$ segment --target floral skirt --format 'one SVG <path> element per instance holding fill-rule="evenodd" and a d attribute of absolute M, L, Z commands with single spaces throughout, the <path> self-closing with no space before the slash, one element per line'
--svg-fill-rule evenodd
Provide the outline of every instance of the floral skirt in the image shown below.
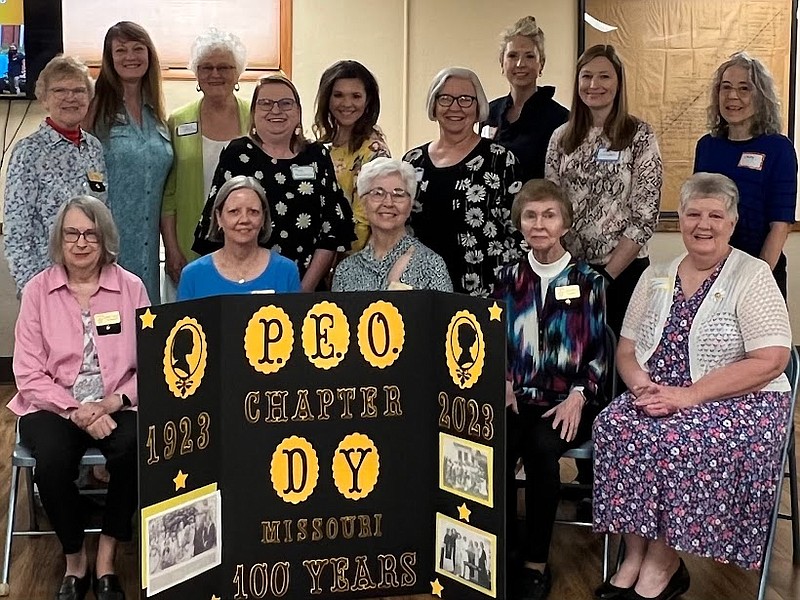
<path fill-rule="evenodd" d="M 751 569 L 761 568 L 779 479 L 783 474 L 782 455 L 786 434 L 790 396 L 789 392 L 759 392 L 699 405 L 664 418 L 649 417 L 633 405 L 633 395 L 627 392 L 613 401 L 595 420 L 593 428 L 595 447 L 594 530 L 600 532 L 635 534 L 647 539 L 660 539 L 673 548 Z"/>

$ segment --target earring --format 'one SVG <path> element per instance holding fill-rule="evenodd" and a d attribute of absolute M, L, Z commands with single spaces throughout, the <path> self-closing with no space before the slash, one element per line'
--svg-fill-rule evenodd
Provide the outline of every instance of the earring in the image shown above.
<path fill-rule="evenodd" d="M 234 86 L 234 91 L 238 91 L 240 90 L 240 86 L 239 82 L 236 82 Z"/>
<path fill-rule="evenodd" d="M 201 88 L 199 84 L 199 82 L 196 87 L 197 92 L 201 92 Z"/>

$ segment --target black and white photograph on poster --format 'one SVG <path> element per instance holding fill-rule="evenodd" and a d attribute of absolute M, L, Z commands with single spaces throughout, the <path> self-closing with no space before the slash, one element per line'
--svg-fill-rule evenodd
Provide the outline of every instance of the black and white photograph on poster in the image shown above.
<path fill-rule="evenodd" d="M 496 574 L 497 540 L 496 536 L 437 512 L 436 519 L 436 572 L 456 580 L 491 597 L 497 596 Z"/>
<path fill-rule="evenodd" d="M 493 448 L 440 432 L 439 437 L 439 485 L 441 489 L 474 501 L 492 508 L 494 505 L 492 492 L 494 487 L 493 474 Z"/>
<path fill-rule="evenodd" d="M 151 596 L 176 585 L 221 564 L 221 496 L 218 490 L 207 495 L 162 511 L 146 518 L 148 563 L 146 574 L 147 595 Z"/>

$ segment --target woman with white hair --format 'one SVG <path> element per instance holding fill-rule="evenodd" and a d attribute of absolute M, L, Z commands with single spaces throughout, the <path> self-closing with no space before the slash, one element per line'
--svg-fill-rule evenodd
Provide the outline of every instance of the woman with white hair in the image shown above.
<path fill-rule="evenodd" d="M 238 80 L 246 66 L 246 48 L 237 36 L 212 28 L 196 38 L 191 50 L 189 69 L 195 73 L 200 98 L 174 111 L 167 120 L 176 157 L 166 184 L 161 213 L 161 228 L 166 256 L 165 300 L 173 299 L 175 286 L 185 265 L 199 256 L 190 249 L 194 241 L 194 231 L 207 198 L 220 153 L 229 141 L 247 134 L 249 122 L 249 103 L 234 94 L 239 87 Z"/>
<path fill-rule="evenodd" d="M 408 163 L 395 159 L 379 157 L 362 166 L 357 182 L 358 196 L 363 199 L 366 217 L 372 233 L 365 248 L 342 261 L 334 272 L 332 291 L 355 291 L 409 289 L 430 289 L 449 292 L 453 289 L 445 264 L 442 258 L 407 232 L 406 223 L 411 212 L 413 196 L 418 188 L 414 169 Z"/>
<path fill-rule="evenodd" d="M 513 196 L 522 186 L 516 174 L 517 161 L 514 155 L 502 146 L 479 136 L 475 131 L 475 124 L 488 118 L 489 106 L 482 86 L 475 72 L 465 68 L 451 67 L 439 72 L 432 81 L 428 94 L 427 109 L 429 119 L 439 124 L 439 138 L 410 151 L 402 158 L 416 169 L 416 178 L 419 183 L 410 222 L 416 237 L 444 259 L 456 292 L 487 297 L 501 266 L 514 260 L 521 254 L 517 237 L 513 235 L 510 213 Z"/>
<path fill-rule="evenodd" d="M 736 184 L 740 193 L 739 212 L 740 216 L 731 239 L 731 245 L 768 263 L 784 298 L 786 297 L 787 279 L 786 257 L 783 248 L 795 216 L 798 161 L 792 141 L 782 134 L 780 105 L 772 76 L 762 62 L 740 51 L 721 64 L 714 75 L 708 112 L 708 125 L 710 132 L 698 141 L 695 153 L 694 172 L 716 172 L 730 177 Z"/>
<path fill-rule="evenodd" d="M 177 299 L 182 300 L 221 295 L 260 293 L 268 292 L 279 293 L 300 291 L 299 271 L 294 262 L 282 256 L 276 250 L 260 247 L 269 241 L 273 228 L 270 210 L 265 191 L 256 178 L 237 174 L 222 184 L 212 206 L 209 240 L 223 243 L 221 248 L 194 261 L 183 270 L 177 292 Z"/>
<path fill-rule="evenodd" d="M 617 370 L 629 389 L 613 401 L 599 415 L 593 425 L 595 480 L 593 491 L 594 528 L 596 532 L 623 533 L 627 549 L 619 571 L 596 591 L 598 598 L 675 598 L 689 589 L 690 576 L 677 550 L 753 569 L 761 568 L 778 480 L 783 477 L 782 460 L 791 396 L 790 385 L 784 373 L 792 341 L 787 308 L 766 263 L 730 246 L 737 219 L 738 189 L 732 180 L 720 174 L 696 173 L 682 185 L 678 219 L 686 252 L 668 264 L 656 264 L 645 270 L 636 287 L 625 316 L 617 352 Z"/>

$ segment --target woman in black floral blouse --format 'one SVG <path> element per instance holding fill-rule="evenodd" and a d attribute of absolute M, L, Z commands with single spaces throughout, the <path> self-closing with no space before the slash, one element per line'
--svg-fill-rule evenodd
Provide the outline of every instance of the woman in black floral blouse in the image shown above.
<path fill-rule="evenodd" d="M 438 139 L 410 151 L 402 158 L 416 168 L 419 184 L 410 222 L 416 237 L 445 260 L 455 291 L 480 296 L 488 296 L 501 265 L 516 259 L 521 254 L 518 235 L 513 235 L 510 213 L 513 196 L 522 186 L 516 175 L 517 161 L 513 154 L 500 145 L 480 137 L 474 130 L 475 123 L 487 119 L 489 104 L 477 75 L 467 68 L 450 67 L 437 74 L 429 88 L 427 106 L 429 119 L 438 123 L 440 134 Z"/>
<path fill-rule="evenodd" d="M 291 81 L 281 76 L 270 76 L 260 80 L 254 91 L 250 112 L 251 116 L 250 135 L 234 140 L 222 151 L 202 217 L 195 234 L 194 251 L 204 255 L 219 247 L 207 239 L 213 202 L 216 192 L 225 181 L 236 175 L 252 176 L 259 180 L 266 192 L 273 223 L 269 246 L 297 263 L 300 272 L 302 291 L 314 291 L 328 272 L 336 253 L 346 251 L 355 238 L 352 211 L 338 185 L 329 153 L 321 144 L 309 142 L 302 136 L 300 96 Z"/>

